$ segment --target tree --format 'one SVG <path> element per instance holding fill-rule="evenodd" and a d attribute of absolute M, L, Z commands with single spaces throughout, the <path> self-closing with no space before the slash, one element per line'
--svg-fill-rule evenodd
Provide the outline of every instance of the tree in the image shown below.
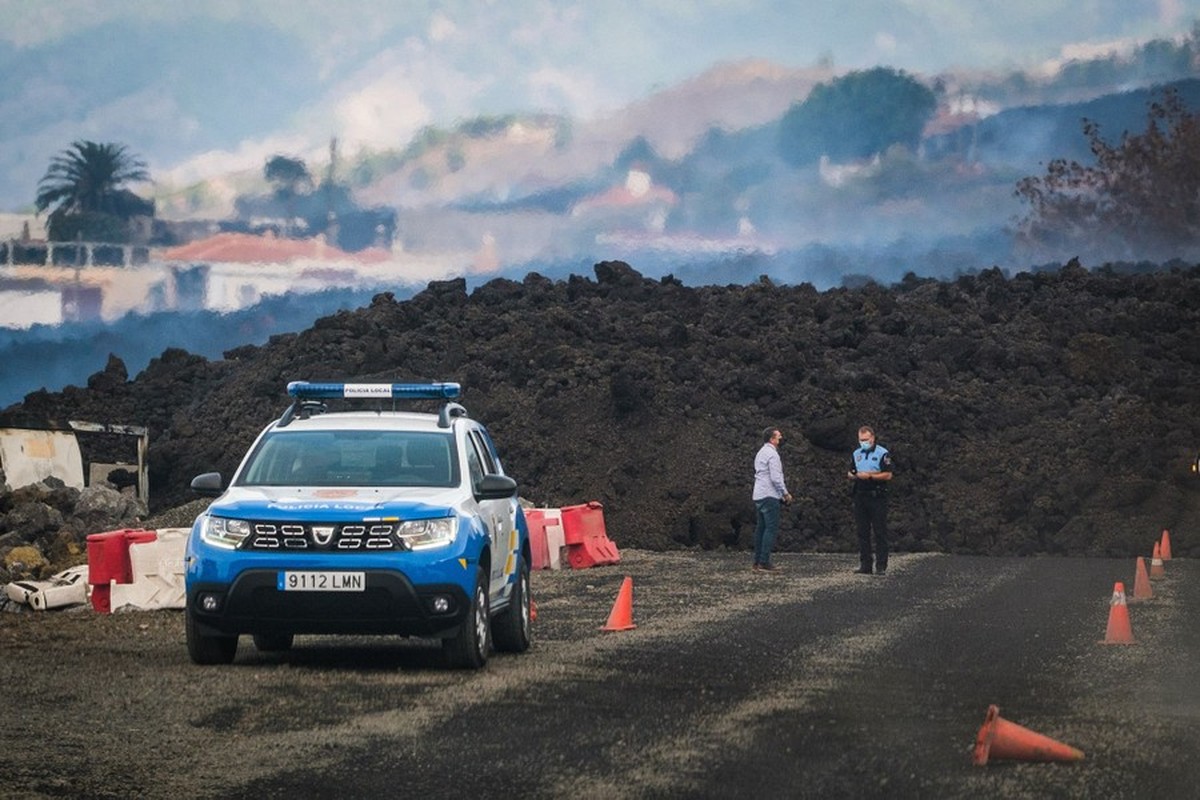
<path fill-rule="evenodd" d="M 53 207 L 48 217 L 48 234 L 52 240 L 63 241 L 79 238 L 95 241 L 126 241 L 128 237 L 128 220 L 138 215 L 154 215 L 154 205 L 125 188 L 124 184 L 149 181 L 150 177 L 142 160 L 130 154 L 123 144 L 76 141 L 66 150 L 55 156 L 39 183 L 36 206 L 39 213 Z"/>
<path fill-rule="evenodd" d="M 264 176 L 266 180 L 274 185 L 277 193 L 288 192 L 294 196 L 306 189 L 311 188 L 313 182 L 312 177 L 303 160 L 280 155 L 274 155 L 266 163 L 264 169 Z"/>
<path fill-rule="evenodd" d="M 264 176 L 274 187 L 270 194 L 238 196 L 235 201 L 236 214 L 246 230 L 258 232 L 266 228 L 279 227 L 278 218 L 283 217 L 281 236 L 302 237 L 323 233 L 329 242 L 343 249 L 358 250 L 374 245 L 390 246 L 395 231 L 396 215 L 394 210 L 386 207 L 362 208 L 354 201 L 350 186 L 337 180 L 337 143 L 335 138 L 330 144 L 330 160 L 324 177 L 318 186 L 304 160 L 281 155 L 271 156 L 264 165 Z M 264 225 L 255 218 L 273 220 Z"/>
<path fill-rule="evenodd" d="M 1200 118 L 1188 110 L 1176 91 L 1169 88 L 1158 101 L 1150 102 L 1146 132 L 1137 135 L 1123 134 L 1119 144 L 1111 145 L 1102 138 L 1098 123 L 1084 118 L 1082 128 L 1096 161 L 1093 166 L 1058 158 L 1050 162 L 1044 177 L 1028 176 L 1017 183 L 1015 194 L 1030 205 L 1030 212 L 1018 222 L 1018 236 L 1025 244 L 1042 249 L 1058 250 L 1064 248 L 1108 258 L 1172 258 L 1200 244 Z"/>
<path fill-rule="evenodd" d="M 780 144 L 782 158 L 796 166 L 810 164 L 824 155 L 836 160 L 867 158 L 898 144 L 915 150 L 925 125 L 936 109 L 937 101 L 933 91 L 904 72 L 878 66 L 870 70 L 853 72 L 827 83 L 818 84 L 803 102 L 792 106 L 780 121 Z"/>
<path fill-rule="evenodd" d="M 301 195 L 311 193 L 313 179 L 303 160 L 276 154 L 268 160 L 264 168 L 264 177 L 275 186 L 275 198 L 283 205 L 286 211 L 285 235 L 291 235 L 293 231 L 297 200 Z"/>

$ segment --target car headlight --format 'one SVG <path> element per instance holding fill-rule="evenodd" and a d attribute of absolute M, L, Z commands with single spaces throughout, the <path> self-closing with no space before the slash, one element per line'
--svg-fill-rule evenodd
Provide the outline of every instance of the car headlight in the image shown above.
<path fill-rule="evenodd" d="M 446 546 L 454 540 L 457 532 L 457 517 L 447 517 L 445 518 L 406 521 L 399 524 L 396 533 L 397 537 L 411 550 L 418 550 Z"/>
<path fill-rule="evenodd" d="M 202 540 L 212 545 L 227 549 L 234 549 L 251 533 L 251 523 L 245 520 L 234 519 L 212 516 L 206 516 L 201 525 L 200 536 Z"/>

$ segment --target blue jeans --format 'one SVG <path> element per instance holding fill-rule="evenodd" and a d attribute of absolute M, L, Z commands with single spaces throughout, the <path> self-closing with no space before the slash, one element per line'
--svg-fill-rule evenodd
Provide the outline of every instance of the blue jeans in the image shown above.
<path fill-rule="evenodd" d="M 771 555 L 778 532 L 780 517 L 781 501 L 777 498 L 765 498 L 755 501 L 756 511 L 756 527 L 754 537 L 754 564 L 769 565 Z"/>

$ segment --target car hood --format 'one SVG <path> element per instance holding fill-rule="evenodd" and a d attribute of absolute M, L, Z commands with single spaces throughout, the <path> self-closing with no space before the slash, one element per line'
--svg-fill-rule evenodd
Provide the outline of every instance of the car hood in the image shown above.
<path fill-rule="evenodd" d="M 439 518 L 454 515 L 456 493 L 452 490 L 437 490 L 406 488 L 268 488 L 264 487 L 244 488 L 234 487 L 210 505 L 208 513 L 218 516 L 251 519 L 272 519 L 287 518 L 318 522 L 354 520 L 370 521 L 385 518 L 398 518 L 406 520 Z"/>

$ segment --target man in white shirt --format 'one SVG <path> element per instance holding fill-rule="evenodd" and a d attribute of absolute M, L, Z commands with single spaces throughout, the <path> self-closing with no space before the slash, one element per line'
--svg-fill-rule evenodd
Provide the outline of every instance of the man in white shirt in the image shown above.
<path fill-rule="evenodd" d="M 779 568 L 770 561 L 779 526 L 781 504 L 791 503 L 792 497 L 786 488 L 781 459 L 778 453 L 778 446 L 783 437 L 779 429 L 771 427 L 763 430 L 763 444 L 754 458 L 755 477 L 752 497 L 756 508 L 756 526 L 754 540 L 754 561 L 752 570 L 774 572 Z"/>

